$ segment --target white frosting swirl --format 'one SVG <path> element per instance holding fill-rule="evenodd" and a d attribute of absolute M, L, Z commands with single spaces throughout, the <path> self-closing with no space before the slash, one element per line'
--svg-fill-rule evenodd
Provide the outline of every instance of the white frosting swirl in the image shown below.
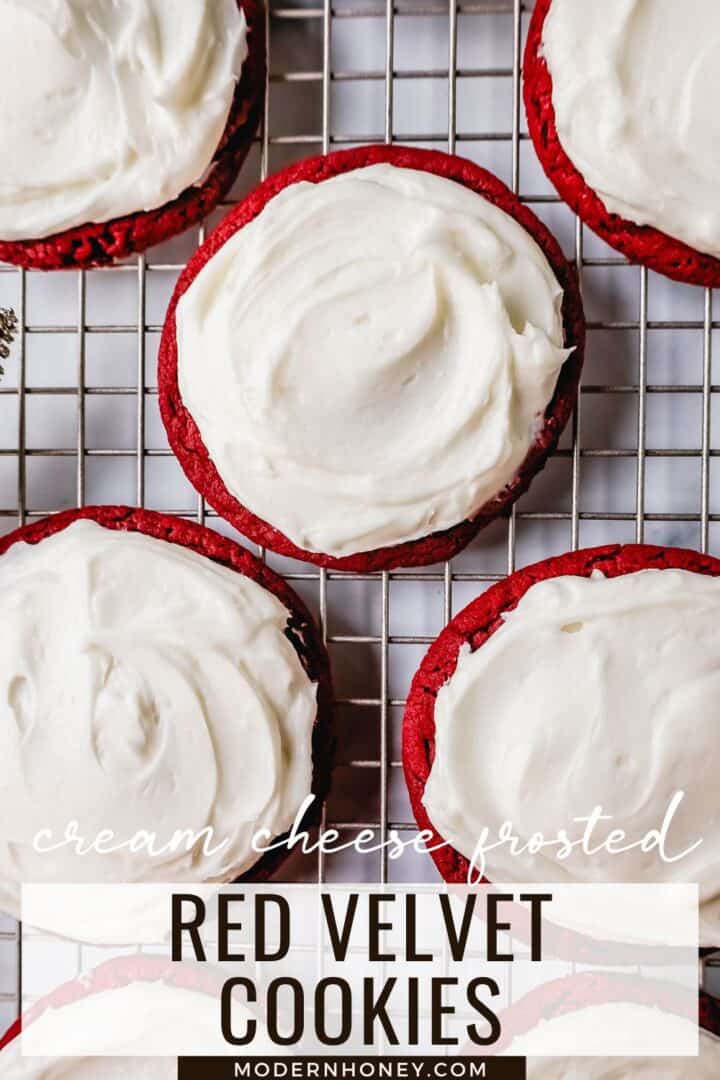
<path fill-rule="evenodd" d="M 720 90 L 720 6 L 713 0 L 606 0 L 553 0 L 543 29 L 542 47 L 553 83 L 552 96 L 558 133 L 563 149 L 608 210 L 639 224 L 651 225 L 701 251 L 720 257 L 720 192 L 716 148 L 720 139 L 720 114 L 715 106 Z"/>
<path fill-rule="evenodd" d="M 15 1044 L 0 1053 L 0 1079 L 5 1080 L 177 1080 L 178 1068 L 176 1059 L 147 1057 L 143 1058 L 105 1057 L 66 1058 L 53 1060 L 36 1059 L 21 1056 L 19 1040 Z"/>
<path fill-rule="evenodd" d="M 0 17 L 5 45 L 0 73 L 0 122 L 5 148 L 0 167 L 0 238 L 7 241 L 41 237 L 88 222 L 103 222 L 122 215 L 161 206 L 202 178 L 219 144 L 228 117 L 236 83 L 247 52 L 245 18 L 234 0 L 49 0 L 0 0 Z"/>
<path fill-rule="evenodd" d="M 180 546 L 137 533 L 119 532 L 82 520 L 34 546 L 15 544 L 0 560 L 0 601 L 4 612 L 0 632 L 0 909 L 17 914 L 20 882 L 211 881 L 248 869 L 259 857 L 251 848 L 252 835 L 261 825 L 276 835 L 288 828 L 312 784 L 311 734 L 316 714 L 316 692 L 285 632 L 289 612 L 274 595 L 244 576 Z M 196 846 L 189 854 L 183 846 L 160 857 L 125 851 L 77 856 L 70 848 L 39 854 L 32 843 L 39 830 L 51 829 L 57 841 L 70 821 L 78 821 L 80 835 L 91 841 L 108 828 L 123 842 L 142 830 L 157 834 L 157 846 L 170 841 L 176 829 L 214 829 L 213 847 L 228 839 L 222 851 L 208 857 Z"/>
<path fill-rule="evenodd" d="M 47 1009 L 25 1027 L 22 1038 L 17 1038 L 0 1053 L 0 1080 L 177 1080 L 177 1058 L 164 1056 L 168 1046 L 176 1047 L 177 1056 L 204 1054 L 218 1056 L 236 1056 L 236 1051 L 223 1037 L 219 1017 L 219 1002 L 216 994 L 184 989 L 159 981 L 137 981 L 121 987 L 89 993 L 66 1005 Z M 242 1030 L 252 1017 L 258 1025 L 252 1048 L 255 1053 L 272 1052 L 273 1047 L 266 1034 L 262 1019 L 235 997 L 231 1004 L 233 1029 Z M 52 1056 L 35 1056 L 44 1051 L 53 1050 Z"/>
<path fill-rule="evenodd" d="M 177 308 L 179 389 L 221 478 L 238 500 L 305 550 L 342 556 L 415 539 L 464 521 L 511 481 L 530 448 L 564 362 L 561 289 L 539 245 L 514 219 L 463 185 L 423 172 L 378 163 L 316 184 L 301 182 L 287 187 L 225 244 L 196 277 Z"/>
<path fill-rule="evenodd" d="M 528 1080 L 623 1080 L 627 1077 L 659 1078 L 663 1080 L 703 1080 L 718 1073 L 706 1071 L 720 1063 L 720 1042 L 698 1028 L 697 1019 L 675 1014 L 657 1005 L 644 1005 L 630 1001 L 616 1000 L 555 1012 L 550 1005 L 527 1031 L 513 1039 L 507 1050 L 508 1054 L 528 1057 Z M 680 1047 L 687 1053 L 698 1043 L 699 1057 L 679 1056 Z M 650 1047 L 654 1057 L 637 1057 L 638 1047 Z M 551 1053 L 560 1046 L 568 1056 L 559 1059 Z M 615 1056 L 608 1056 L 608 1033 L 610 1037 Z M 567 1002 L 572 1000 L 572 985 L 568 982 Z"/>
<path fill-rule="evenodd" d="M 609 1057 L 547 1058 L 529 1058 L 527 1066 L 527 1080 L 716 1080 L 720 1072 L 720 1042 L 711 1036 L 701 1032 L 700 1037 L 699 1056 L 695 1058 L 682 1057 L 628 1058 Z M 617 1006 L 616 1018 L 627 1023 L 628 1013 L 626 1006 Z"/>
<path fill-rule="evenodd" d="M 436 751 L 423 802 L 439 832 L 469 859 L 486 825 L 492 838 L 507 819 L 525 842 L 536 832 L 554 840 L 562 829 L 575 839 L 584 831 L 573 819 L 591 814 L 597 805 L 614 820 L 598 824 L 592 841 L 599 844 L 615 828 L 625 829 L 632 842 L 661 827 L 674 793 L 686 792 L 669 831 L 669 854 L 681 853 L 703 840 L 691 855 L 673 863 L 661 861 L 657 851 L 587 854 L 578 846 L 566 860 L 558 861 L 555 848 L 513 855 L 506 844 L 488 853 L 488 878 L 508 882 L 604 882 L 671 881 L 700 883 L 702 934 L 716 941 L 720 927 L 720 837 L 716 806 L 707 793 L 715 791 L 720 762 L 717 709 L 720 686 L 720 579 L 670 569 L 645 571 L 613 578 L 557 577 L 532 585 L 498 630 L 474 653 L 464 646 L 455 672 L 438 694 L 435 706 Z"/>

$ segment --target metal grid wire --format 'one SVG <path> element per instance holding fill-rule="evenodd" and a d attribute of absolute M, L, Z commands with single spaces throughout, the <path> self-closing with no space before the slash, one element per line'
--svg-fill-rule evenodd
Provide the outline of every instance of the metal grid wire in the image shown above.
<path fill-rule="evenodd" d="M 712 382 L 713 294 L 672 285 L 623 261 L 584 230 L 551 191 L 537 165 L 523 123 L 520 76 L 523 38 L 532 4 L 511 0 L 436 3 L 432 0 L 322 0 L 272 2 L 267 17 L 270 64 L 262 132 L 227 206 L 269 172 L 307 154 L 375 140 L 430 145 L 473 158 L 497 172 L 555 230 L 581 275 L 589 318 L 588 358 L 579 407 L 557 453 L 507 522 L 495 524 L 451 564 L 419 570 L 351 576 L 320 570 L 261 552 L 313 605 L 331 653 L 338 689 L 339 750 L 334 789 L 322 823 L 348 835 L 369 826 L 383 839 L 391 827 L 409 835 L 415 830 L 404 789 L 399 748 L 401 709 L 410 676 L 423 651 L 450 616 L 478 592 L 521 564 L 580 544 L 647 539 L 708 549 L 719 513 L 713 511 L 711 413 L 718 386 Z M 0 521 L 6 530 L 69 505 L 124 500 L 194 518 L 227 532 L 229 528 L 183 484 L 159 426 L 154 364 L 164 307 L 178 272 L 206 232 L 205 227 L 113 269 L 48 276 L 0 266 L 0 300 L 18 312 L 18 336 L 0 390 Z M 310 872 L 310 858 L 292 861 L 282 874 L 300 880 L 434 880 L 430 858 L 409 856 L 397 864 L 357 857 L 320 856 Z M 19 986 L 0 983 L 0 1029 L 16 1015 Z M 0 924 L 0 950 L 21 948 L 15 926 Z M 0 977 L 10 969 L 15 980 L 20 965 L 0 960 Z"/>

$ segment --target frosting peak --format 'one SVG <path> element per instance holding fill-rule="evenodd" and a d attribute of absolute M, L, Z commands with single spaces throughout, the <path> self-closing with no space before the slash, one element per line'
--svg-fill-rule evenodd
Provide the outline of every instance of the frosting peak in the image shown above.
<path fill-rule="evenodd" d="M 234 0 L 13 0 L 0 0 L 0 19 L 7 44 L 0 69 L 0 122 L 7 150 L 0 168 L 0 238 L 9 241 L 41 237 L 89 222 L 103 222 L 122 215 L 159 207 L 202 178 L 219 144 L 229 114 L 237 78 L 247 53 L 245 17 Z"/>

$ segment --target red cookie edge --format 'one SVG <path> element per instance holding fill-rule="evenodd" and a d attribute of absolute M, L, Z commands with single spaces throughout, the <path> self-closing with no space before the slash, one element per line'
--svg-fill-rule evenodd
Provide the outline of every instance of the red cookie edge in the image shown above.
<path fill-rule="evenodd" d="M 262 0 L 237 0 L 246 17 L 248 54 L 244 62 L 225 129 L 208 174 L 202 183 L 188 187 L 174 200 L 156 209 L 129 214 L 103 223 L 87 223 L 44 238 L 15 241 L 0 241 L 0 260 L 29 269 L 50 271 L 66 269 L 85 269 L 110 264 L 165 241 L 198 223 L 215 208 L 231 188 L 250 149 L 261 116 L 266 74 L 265 15 Z"/>
<path fill-rule="evenodd" d="M 123 988 L 136 982 L 160 982 L 179 989 L 219 997 L 227 975 L 222 969 L 214 965 L 197 962 L 174 962 L 163 956 L 140 952 L 128 955 L 113 957 L 84 972 L 77 977 L 61 984 L 35 1002 L 11 1025 L 0 1039 L 0 1052 L 21 1035 L 22 1030 L 48 1011 L 60 1009 L 97 994 Z"/>
<path fill-rule="evenodd" d="M 472 652 L 482 646 L 501 624 L 503 613 L 512 610 L 531 586 L 543 580 L 565 575 L 589 577 L 596 569 L 608 577 L 616 577 L 646 569 L 681 569 L 712 576 L 720 576 L 720 560 L 691 550 L 647 545 L 611 545 L 577 551 L 546 559 L 516 572 L 490 588 L 465 607 L 445 628 L 430 647 L 413 678 L 404 713 L 402 736 L 402 755 L 405 778 L 413 813 L 419 829 L 426 832 L 428 849 L 442 878 L 448 883 L 467 884 L 469 861 L 445 841 L 433 825 L 422 802 L 423 795 L 435 753 L 435 731 L 434 710 L 437 693 L 455 671 L 461 647 L 469 643 Z"/>
<path fill-rule="evenodd" d="M 76 521 L 89 520 L 111 530 L 137 532 L 184 547 L 246 576 L 276 596 L 288 611 L 289 617 L 285 633 L 293 646 L 309 678 L 317 684 L 317 714 L 313 730 L 313 768 L 312 791 L 316 797 L 303 820 L 302 829 L 309 829 L 319 824 L 322 806 L 329 792 L 335 745 L 333 733 L 333 693 L 328 655 L 312 617 L 303 601 L 282 578 L 244 548 L 228 538 L 194 522 L 149 510 L 116 505 L 86 507 L 60 512 L 19 528 L 0 538 L 0 557 L 17 542 L 35 544 L 62 531 Z M 237 880 L 242 881 L 263 881 L 276 872 L 291 852 L 288 848 L 279 847 L 267 852 Z"/>
<path fill-rule="evenodd" d="M 555 238 L 539 220 L 497 177 L 470 161 L 436 151 L 399 146 L 377 145 L 351 149 L 303 160 L 275 174 L 257 187 L 222 221 L 192 259 L 180 277 L 166 316 L 158 358 L 158 380 L 161 412 L 171 446 L 190 482 L 218 513 L 252 541 L 281 554 L 332 569 L 357 572 L 372 572 L 394 568 L 430 565 L 452 558 L 488 523 L 509 510 L 513 502 L 526 491 L 533 477 L 543 468 L 571 414 L 576 399 L 584 352 L 585 322 L 575 268 L 567 262 Z M 235 232 L 257 216 L 269 200 L 290 184 L 302 181 L 316 182 L 379 162 L 425 171 L 460 183 L 482 195 L 517 220 L 541 247 L 564 291 L 563 318 L 566 344 L 575 349 L 563 366 L 543 426 L 515 478 L 500 493 L 485 504 L 473 519 L 417 540 L 339 558 L 303 550 L 268 523 L 256 516 L 228 491 L 208 453 L 194 419 L 183 404 L 178 384 L 175 312 L 179 301 L 199 272 Z"/>
<path fill-rule="evenodd" d="M 576 971 L 571 974 L 540 984 L 512 1002 L 501 1014 L 502 1034 L 494 1050 L 508 1049 L 515 1038 L 521 1037 L 554 1018 L 607 1004 L 636 1005 L 661 1010 L 665 1013 L 685 1018 L 694 1010 L 697 1002 L 699 1026 L 709 1033 L 720 1035 L 720 1003 L 699 987 L 696 1000 L 695 992 L 670 981 L 639 979 L 637 975 L 614 971 Z"/>
<path fill-rule="evenodd" d="M 655 228 L 637 224 L 607 210 L 597 193 L 589 186 L 562 147 L 557 130 L 552 95 L 552 79 L 542 52 L 542 31 L 553 0 L 536 0 L 529 28 L 523 62 L 523 92 L 529 132 L 539 159 L 547 176 L 562 198 L 581 220 L 608 244 L 623 254 L 627 259 L 680 282 L 710 287 L 720 287 L 720 260 L 701 252 Z"/>
<path fill-rule="evenodd" d="M 157 982 L 217 997 L 226 978 L 221 969 L 199 964 L 174 964 L 163 957 L 140 953 L 111 959 L 55 989 L 35 1003 L 22 1018 L 15 1021 L 0 1038 L 0 1052 L 21 1035 L 22 1029 L 51 1009 L 59 1009 L 95 994 L 123 987 L 137 981 Z M 602 972 L 583 972 L 554 980 L 530 991 L 507 1008 L 501 1015 L 503 1034 L 496 1050 L 508 1047 L 512 1039 L 527 1032 L 535 1025 L 550 1017 L 570 1013 L 590 1006 L 626 1000 L 630 1003 L 647 1004 L 656 1003 L 659 987 L 655 988 L 651 1002 L 646 1001 L 647 985 L 639 984 L 635 976 Z M 720 1003 L 700 988 L 698 1016 L 701 1028 L 720 1037 Z M 683 991 L 674 984 L 664 988 L 663 1008 L 684 1016 L 687 1003 Z"/>

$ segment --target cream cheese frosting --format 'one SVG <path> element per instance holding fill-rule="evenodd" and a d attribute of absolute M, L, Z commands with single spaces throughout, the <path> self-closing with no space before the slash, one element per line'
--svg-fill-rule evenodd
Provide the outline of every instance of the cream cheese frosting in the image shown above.
<path fill-rule="evenodd" d="M 162 1056 L 171 1045 L 177 1055 L 237 1055 L 237 1050 L 225 1041 L 220 1027 L 218 995 L 189 990 L 158 981 L 137 981 L 127 985 L 88 994 L 64 1006 L 47 1009 L 26 1026 L 22 1035 L 0 1052 L 0 1080 L 177 1080 L 177 1057 Z M 256 1019 L 258 1034 L 252 1045 L 255 1051 L 269 1052 L 271 1047 L 261 1020 L 257 1020 L 251 1010 L 235 997 L 231 1004 L 233 1030 L 243 1031 L 249 1019 Z M 44 1057 L 36 1056 L 39 1048 L 44 1048 Z"/>
<path fill-rule="evenodd" d="M 312 728 L 316 717 L 316 691 L 285 632 L 289 612 L 274 595 L 243 575 L 183 547 L 138 533 L 108 530 L 91 521 L 79 521 L 33 546 L 17 542 L 0 560 L 0 599 L 3 611 L 0 654 L 0 909 L 17 916 L 21 882 L 219 881 L 249 868 L 258 858 L 251 840 L 261 826 L 276 836 L 289 827 L 312 786 Z M 90 840 L 111 829 L 116 843 L 150 831 L 157 836 L 156 850 L 180 830 L 212 829 L 213 855 L 181 844 L 159 857 L 129 850 L 78 855 L 69 847 L 39 854 L 34 843 L 39 831 L 50 829 L 58 841 L 72 820 L 78 823 L 80 835 Z"/>
<path fill-rule="evenodd" d="M 176 312 L 179 392 L 227 489 L 246 507 L 304 549 L 340 557 L 422 537 L 468 519 L 512 480 L 535 438 L 568 352 L 563 346 L 562 290 L 538 244 L 513 218 L 461 184 L 425 172 L 378 163 L 317 183 L 299 182 L 285 188 L 211 258 L 181 298 Z"/>
<path fill-rule="evenodd" d="M 615 1000 L 573 1009 L 567 1006 L 572 1000 L 572 979 L 568 979 L 566 1002 L 555 1005 L 546 1004 L 543 1012 L 530 1029 L 513 1039 L 507 1048 L 507 1054 L 529 1057 L 528 1076 L 565 1078 L 564 1067 L 575 1079 L 579 1054 L 588 1066 L 588 1076 L 582 1073 L 582 1080 L 592 1077 L 611 1077 L 615 1080 L 625 1076 L 633 1057 L 641 1068 L 639 1075 L 655 1075 L 647 1070 L 664 1058 L 671 1070 L 668 1076 L 683 1077 L 685 1073 L 676 1071 L 683 1063 L 689 1068 L 688 1076 L 697 1076 L 691 1070 L 697 1063 L 698 1050 L 705 1058 L 705 1063 L 720 1061 L 720 1043 L 699 1028 L 697 1018 L 675 1014 L 658 1005 L 643 1005 L 631 1001 Z M 638 1056 L 638 1048 L 651 1047 L 652 1058 Z M 554 1055 L 561 1046 L 565 1056 L 561 1059 Z M 612 1047 L 613 1057 L 608 1056 L 609 1043 Z M 517 1007 L 522 1010 L 522 998 Z"/>
<path fill-rule="evenodd" d="M 700 1050 L 698 1058 L 676 1057 L 636 1058 L 581 1057 L 575 1058 L 529 1058 L 527 1066 L 527 1080 L 636 1080 L 715 1080 L 720 1073 L 720 1041 L 702 1032 L 700 1038 Z"/>
<path fill-rule="evenodd" d="M 106 1074 L 93 1070 L 105 1062 L 115 1070 L 109 1075 L 151 1080 L 165 1076 L 171 1063 L 177 1069 L 175 1059 L 167 1056 L 169 1047 L 176 1056 L 237 1056 L 237 1049 L 224 1040 L 220 1019 L 219 987 L 212 993 L 182 988 L 162 981 L 139 980 L 123 986 L 89 993 L 68 1004 L 46 1010 L 24 1028 L 21 1038 L 9 1047 L 8 1066 L 15 1064 L 17 1074 L 10 1069 L 7 1080 L 52 1080 L 76 1076 L 72 1066 L 82 1070 L 79 1075 L 89 1078 Z M 273 1050 L 261 1017 L 234 995 L 230 1005 L 232 1031 L 245 1031 L 249 1021 L 255 1019 L 256 1033 L 251 1045 L 253 1052 L 267 1052 Z M 0 1077 L 6 1077 L 2 1067 L 6 1055 L 4 1050 L 0 1055 Z"/>
<path fill-rule="evenodd" d="M 542 48 L 553 83 L 552 96 L 559 142 L 588 185 L 599 195 L 607 210 L 641 225 L 651 225 L 705 253 L 720 257 L 720 183 L 718 179 L 716 147 L 720 138 L 720 116 L 715 104 L 720 93 L 720 6 L 713 0 L 602 0 L 553 0 L 543 28 Z"/>
<path fill-rule="evenodd" d="M 95 1057 L 37 1060 L 20 1056 L 19 1045 L 0 1052 L 0 1079 L 5 1080 L 177 1080 L 178 1068 L 176 1059 L 146 1057 L 142 1058 L 99 1058 Z"/>
<path fill-rule="evenodd" d="M 236 81 L 247 53 L 245 17 L 234 0 L 49 0 L 0 0 L 0 20 L 6 45 L 0 67 L 0 122 L 5 148 L 0 173 L 0 238 L 6 241 L 43 237 L 83 223 L 108 221 L 121 215 L 161 207 L 204 176 L 221 139 L 232 103 Z"/>
<path fill-rule="evenodd" d="M 591 578 L 562 576 L 533 584 L 491 637 L 475 652 L 462 648 L 455 672 L 438 693 L 434 711 L 436 730 L 435 757 L 422 800 L 439 834 L 470 859 L 485 826 L 495 839 L 503 822 L 511 820 L 514 833 L 526 842 L 537 832 L 552 840 L 562 832 L 581 838 L 584 828 L 573 819 L 590 815 L 598 805 L 613 820 L 599 823 L 592 837 L 595 845 L 619 827 L 635 842 L 662 825 L 676 792 L 685 792 L 669 829 L 668 856 L 694 851 L 676 862 L 664 862 L 657 851 L 589 852 L 577 846 L 565 860 L 557 859 L 557 848 L 512 854 L 507 844 L 487 853 L 487 877 L 498 882 L 697 882 L 700 888 L 702 936 L 716 941 L 720 927 L 720 833 L 713 793 L 720 764 L 717 705 L 720 688 L 720 579 L 678 570 L 647 570 L 609 579 L 596 572 Z"/>

